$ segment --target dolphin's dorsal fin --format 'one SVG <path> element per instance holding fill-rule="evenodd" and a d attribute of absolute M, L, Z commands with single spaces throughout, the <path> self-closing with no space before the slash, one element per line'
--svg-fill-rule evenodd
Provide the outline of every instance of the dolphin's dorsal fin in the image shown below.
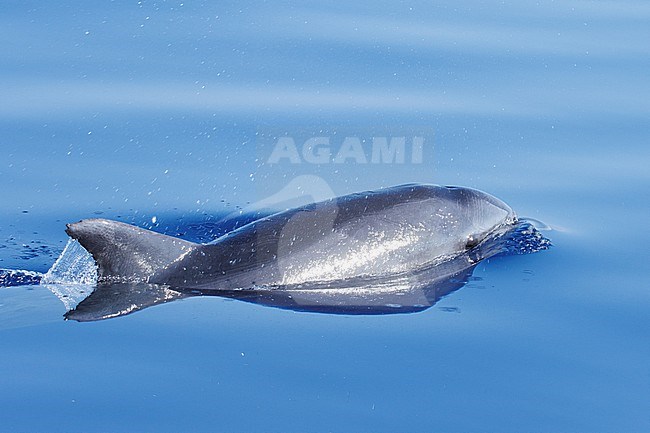
<path fill-rule="evenodd" d="M 66 231 L 68 235 L 79 242 L 93 257 L 98 266 L 99 283 L 119 283 L 123 282 L 138 283 L 145 283 L 156 273 L 182 257 L 197 246 L 197 244 L 136 227 L 131 225 L 115 221 L 103 219 L 88 219 L 68 225 Z"/>

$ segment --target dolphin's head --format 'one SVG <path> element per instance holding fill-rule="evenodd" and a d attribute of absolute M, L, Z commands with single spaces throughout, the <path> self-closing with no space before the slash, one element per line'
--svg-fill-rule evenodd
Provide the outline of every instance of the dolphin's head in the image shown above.
<path fill-rule="evenodd" d="M 507 204 L 493 196 L 478 190 L 463 187 L 445 186 L 444 191 L 445 205 L 448 215 L 453 215 L 452 219 L 454 223 L 448 233 L 457 243 L 457 250 L 473 248 L 491 236 L 500 234 L 510 229 L 517 221 L 516 214 Z"/>

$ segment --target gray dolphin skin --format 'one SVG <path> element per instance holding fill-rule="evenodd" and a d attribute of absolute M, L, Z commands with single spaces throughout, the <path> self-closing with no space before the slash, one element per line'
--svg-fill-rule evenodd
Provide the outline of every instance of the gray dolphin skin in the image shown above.
<path fill-rule="evenodd" d="M 262 304 L 308 311 L 381 313 L 385 310 L 399 311 L 404 305 L 409 310 L 427 308 L 441 296 L 460 287 L 451 277 L 469 273 L 477 262 L 500 251 L 491 241 L 516 228 L 517 217 L 511 208 L 499 199 L 480 191 L 468 188 L 415 184 L 408 184 L 379 190 L 356 193 L 280 212 L 250 223 L 207 244 L 197 244 L 111 220 L 89 219 L 68 225 L 66 232 L 90 253 L 98 266 L 98 288 L 85 305 L 104 305 L 106 294 L 121 293 L 124 306 L 138 309 L 186 296 L 211 295 L 236 298 Z M 83 321 L 84 301 L 66 317 Z M 112 310 L 98 315 L 104 317 L 128 313 L 113 301 Z M 397 292 L 400 303 L 392 302 Z M 101 287 L 112 287 L 102 293 Z M 97 320 L 90 314 L 86 320 Z M 341 311 L 328 311 L 337 306 Z"/>
<path fill-rule="evenodd" d="M 304 285 L 364 277 L 377 277 L 413 272 L 459 254 L 475 246 L 489 235 L 505 230 L 516 222 L 515 214 L 505 203 L 487 194 L 472 189 L 423 185 L 406 185 L 391 188 L 354 194 L 281 212 L 246 225 L 208 244 L 196 244 L 110 220 L 88 219 L 68 226 L 67 233 L 91 253 L 98 265 L 100 283 L 147 283 L 197 289 L 212 288 L 230 290 L 262 286 Z"/>

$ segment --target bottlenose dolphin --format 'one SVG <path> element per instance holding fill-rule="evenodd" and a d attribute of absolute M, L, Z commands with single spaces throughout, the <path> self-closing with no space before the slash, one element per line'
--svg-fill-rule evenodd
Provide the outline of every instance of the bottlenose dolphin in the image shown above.
<path fill-rule="evenodd" d="M 357 193 L 303 206 L 274 214 L 250 223 L 207 244 L 197 244 L 111 220 L 89 219 L 68 225 L 66 232 L 90 253 L 98 266 L 98 285 L 94 293 L 65 316 L 78 320 L 93 320 L 123 314 L 152 305 L 188 296 L 215 295 L 296 310 L 353 313 L 374 313 L 414 311 L 427 308 L 442 296 L 462 286 L 473 268 L 479 261 L 502 251 L 503 243 L 494 242 L 515 231 L 519 223 L 512 209 L 502 201 L 486 193 L 469 188 L 416 184 L 408 184 L 379 190 Z"/>

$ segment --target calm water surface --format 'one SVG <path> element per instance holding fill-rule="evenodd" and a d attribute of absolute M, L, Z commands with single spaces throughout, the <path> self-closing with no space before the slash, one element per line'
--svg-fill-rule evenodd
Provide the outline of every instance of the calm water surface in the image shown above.
<path fill-rule="evenodd" d="M 9 2 L 0 18 L 0 33 L 5 41 L 0 50 L 0 175 L 3 197 L 0 206 L 0 268 L 46 272 L 66 244 L 65 223 L 100 215 L 162 230 L 161 224 L 184 228 L 211 215 L 236 214 L 284 189 L 277 206 L 408 182 L 461 185 L 482 189 L 506 201 L 518 214 L 545 222 L 554 248 L 536 254 L 493 258 L 478 265 L 469 284 L 421 313 L 390 316 L 337 316 L 286 311 L 217 298 L 193 298 L 155 307 L 125 317 L 87 324 L 61 320 L 66 307 L 42 286 L 0 287 L 0 431 L 35 431 L 448 432 L 650 432 L 650 291 L 646 281 L 650 174 L 649 81 L 650 6 L 644 2 L 394 2 L 328 6 L 316 2 L 282 3 L 115 2 L 99 7 L 80 2 L 49 4 Z M 329 136 L 335 154 L 346 136 L 371 137 L 379 135 L 424 136 L 422 162 L 375 164 L 352 158 L 343 164 L 268 163 L 276 137 Z"/>

